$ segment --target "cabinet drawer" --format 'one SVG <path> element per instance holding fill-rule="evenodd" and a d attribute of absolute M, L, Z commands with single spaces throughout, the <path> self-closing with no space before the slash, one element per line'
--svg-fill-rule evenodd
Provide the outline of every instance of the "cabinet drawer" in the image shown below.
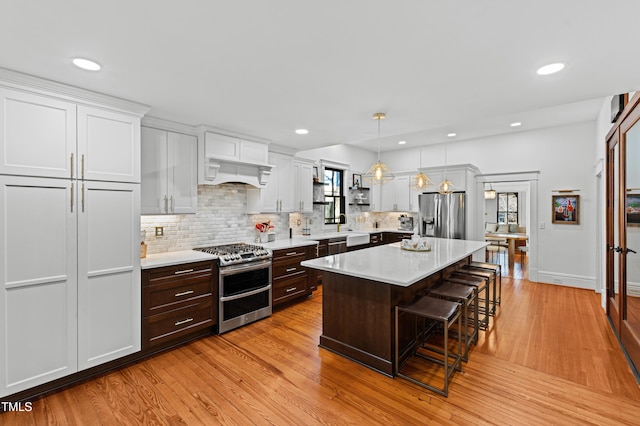
<path fill-rule="evenodd" d="M 189 305 L 182 308 L 143 318 L 143 343 L 146 347 L 156 345 L 172 339 L 176 338 L 182 334 L 187 334 L 197 330 L 215 325 L 212 318 L 212 298 L 205 298 L 199 303 Z"/>
<path fill-rule="evenodd" d="M 150 284 L 155 284 L 154 281 L 174 278 L 177 279 L 184 279 L 205 274 L 213 275 L 213 261 L 202 262 L 190 263 L 150 269 L 142 272 L 147 272 L 148 276 L 148 280 Z"/>
<path fill-rule="evenodd" d="M 186 304 L 192 304 L 194 300 L 203 297 L 212 297 L 212 285 L 210 277 L 200 277 L 198 280 L 194 278 L 178 282 L 165 282 L 155 285 L 147 286 L 143 288 L 143 316 L 153 315 L 157 313 L 178 308 Z"/>
<path fill-rule="evenodd" d="M 283 279 L 274 280 L 272 289 L 273 297 L 273 303 L 275 304 L 283 301 L 289 298 L 293 298 L 304 294 L 308 294 L 307 284 L 308 282 L 308 275 L 304 272 L 297 273 L 297 275 Z"/>
<path fill-rule="evenodd" d="M 274 278 L 280 277 L 296 273 L 304 270 L 304 268 L 300 266 L 300 262 L 304 261 L 306 258 L 306 253 L 303 253 L 290 256 L 286 258 L 275 260 L 272 265 L 272 270 Z"/>

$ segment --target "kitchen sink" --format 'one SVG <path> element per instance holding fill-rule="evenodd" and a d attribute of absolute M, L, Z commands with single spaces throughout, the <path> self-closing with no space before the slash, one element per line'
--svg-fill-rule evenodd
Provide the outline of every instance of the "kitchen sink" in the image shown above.
<path fill-rule="evenodd" d="M 370 241 L 370 233 L 366 233 L 348 232 L 346 242 L 347 247 L 355 246 L 359 245 L 368 244 Z"/>

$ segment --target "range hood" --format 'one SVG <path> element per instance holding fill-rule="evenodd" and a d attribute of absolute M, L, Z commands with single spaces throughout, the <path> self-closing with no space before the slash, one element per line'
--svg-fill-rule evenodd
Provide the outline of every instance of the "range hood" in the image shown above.
<path fill-rule="evenodd" d="M 274 166 L 268 164 L 268 141 L 235 133 L 225 131 L 201 125 L 198 144 L 198 156 L 200 160 L 199 184 L 216 185 L 226 183 L 244 183 L 262 189 L 267 183 L 271 174 L 271 170 Z"/>
<path fill-rule="evenodd" d="M 258 188 L 262 188 L 267 184 L 271 174 L 271 170 L 274 166 L 266 164 L 260 164 L 210 157 L 206 157 L 204 163 L 204 184 L 216 185 L 224 183 L 243 183 L 251 185 Z"/>

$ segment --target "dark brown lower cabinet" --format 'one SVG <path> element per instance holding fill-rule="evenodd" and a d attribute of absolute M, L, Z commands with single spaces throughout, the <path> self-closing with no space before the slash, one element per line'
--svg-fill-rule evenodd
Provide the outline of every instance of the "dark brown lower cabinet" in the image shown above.
<path fill-rule="evenodd" d="M 316 287 L 317 277 L 315 271 L 310 271 L 300 265 L 302 261 L 315 258 L 316 254 L 316 245 L 286 249 L 274 250 L 272 262 L 272 303 L 273 307 L 283 304 L 292 300 L 309 296 Z"/>
<path fill-rule="evenodd" d="M 212 333 L 212 329 L 217 323 L 217 265 L 212 261 L 206 261 L 142 270 L 142 349 L 146 349 L 167 344 L 174 344 L 191 339 L 195 335 Z"/>

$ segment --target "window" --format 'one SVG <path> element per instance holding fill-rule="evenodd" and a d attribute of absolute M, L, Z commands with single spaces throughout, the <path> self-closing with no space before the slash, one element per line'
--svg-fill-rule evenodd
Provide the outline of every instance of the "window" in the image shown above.
<path fill-rule="evenodd" d="M 343 171 L 338 169 L 324 168 L 324 199 L 325 203 L 324 216 L 324 224 L 332 224 L 345 223 L 345 199 L 343 195 Z"/>
<path fill-rule="evenodd" d="M 497 222 L 500 224 L 518 224 L 518 194 L 514 192 L 509 192 L 507 193 L 497 193 L 498 202 L 497 217 Z"/>

